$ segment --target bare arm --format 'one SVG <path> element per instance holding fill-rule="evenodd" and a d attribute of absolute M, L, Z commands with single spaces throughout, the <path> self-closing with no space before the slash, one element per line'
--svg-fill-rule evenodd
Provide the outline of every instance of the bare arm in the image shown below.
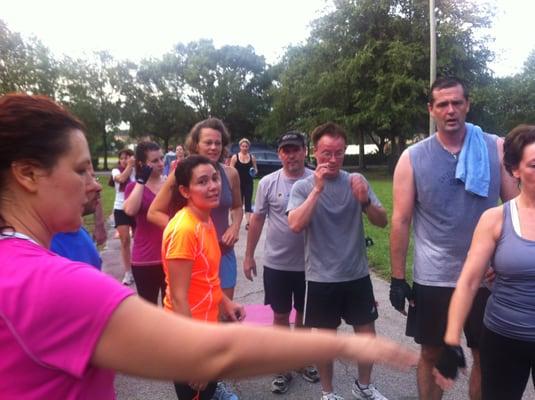
<path fill-rule="evenodd" d="M 317 202 L 319 199 L 324 186 L 325 174 L 328 169 L 327 163 L 322 164 L 318 164 L 314 173 L 314 187 L 305 200 L 301 205 L 292 210 L 288 214 L 288 223 L 291 230 L 296 233 L 303 231 L 309 224 L 314 212 Z"/>
<path fill-rule="evenodd" d="M 122 183 L 127 182 L 129 179 L 131 175 L 135 165 L 135 160 L 132 156 L 128 161 L 126 166 L 122 173 L 121 173 L 113 178 L 115 182 Z"/>
<path fill-rule="evenodd" d="M 371 203 L 364 211 L 367 215 L 368 219 L 373 225 L 383 228 L 387 226 L 388 220 L 386 210 L 382 207 Z"/>
<path fill-rule="evenodd" d="M 500 172 L 501 176 L 500 195 L 502 202 L 505 202 L 519 195 L 519 188 L 517 180 L 510 175 L 506 170 L 503 164 L 503 148 L 504 138 L 497 138 L 497 145 L 498 157 L 500 161 Z"/>
<path fill-rule="evenodd" d="M 102 206 L 102 201 L 99 197 L 97 204 L 94 215 L 95 225 L 93 235 L 97 245 L 102 245 L 106 243 L 107 237 L 106 225 L 105 223 L 104 214 Z"/>
<path fill-rule="evenodd" d="M 479 288 L 489 264 L 502 228 L 503 218 L 503 206 L 487 210 L 482 216 L 475 230 L 469 251 L 450 303 L 448 314 L 448 322 L 445 337 L 445 343 L 451 345 L 460 346 L 461 333 L 475 296 Z"/>
<path fill-rule="evenodd" d="M 134 187 L 127 199 L 126 198 L 123 205 L 123 209 L 126 214 L 134 218 L 138 213 L 142 203 L 144 187 L 145 185 L 136 182 Z"/>
<path fill-rule="evenodd" d="M 232 194 L 232 207 L 230 211 L 230 215 L 231 223 L 229 227 L 222 236 L 222 240 L 224 244 L 231 246 L 235 244 L 239 237 L 239 231 L 243 215 L 243 209 L 241 199 L 240 182 L 238 173 L 236 169 L 228 166 L 224 166 L 224 170 L 230 183 Z"/>
<path fill-rule="evenodd" d="M 147 215 L 147 220 L 151 223 L 163 229 L 167 226 L 170 218 L 169 212 L 170 204 L 172 200 L 172 192 L 176 183 L 174 174 L 170 174 L 166 180 L 149 207 Z"/>
<path fill-rule="evenodd" d="M 230 160 L 230 161 L 229 165 L 234 168 L 236 167 L 237 159 L 237 155 L 233 155 Z"/>
<path fill-rule="evenodd" d="M 390 247 L 391 271 L 392 277 L 400 279 L 405 279 L 406 260 L 410 236 L 409 235 L 415 201 L 415 197 L 416 193 L 412 167 L 409 156 L 408 150 L 405 150 L 399 160 L 394 173 L 393 186 L 393 208 L 392 223 L 390 237 Z"/>
<path fill-rule="evenodd" d="M 256 158 L 255 156 L 251 154 L 251 158 L 253 166 L 253 168 L 254 168 L 257 173 L 258 171 L 258 170 Z"/>
<path fill-rule="evenodd" d="M 169 277 L 169 281 L 170 295 L 173 306 L 173 310 L 177 313 L 187 317 L 191 317 L 191 313 L 188 298 L 189 289 L 193 264 L 193 260 L 177 259 L 168 259 L 167 261 Z"/>
<path fill-rule="evenodd" d="M 363 210 L 367 215 L 369 221 L 374 225 L 384 228 L 388 224 L 386 210 L 381 206 L 371 203 L 369 196 L 369 185 L 365 179 L 360 175 L 356 174 L 350 176 L 350 184 L 353 195 L 358 202 L 363 206 Z"/>
<path fill-rule="evenodd" d="M 252 213 L 249 224 L 249 228 L 247 236 L 247 241 L 246 248 L 243 265 L 244 274 L 248 280 L 253 281 L 253 276 L 257 276 L 256 263 L 254 256 L 255 250 L 262 232 L 263 227 L 265 220 L 265 214 Z"/>
<path fill-rule="evenodd" d="M 399 367 L 408 367 L 416 362 L 417 356 L 414 352 L 405 350 L 393 342 L 367 335 L 338 336 L 332 333 L 316 332 L 295 332 L 285 329 L 251 327 L 239 324 L 210 324 L 196 321 L 163 311 L 135 296 L 131 296 L 122 302 L 112 315 L 99 340 L 92 358 L 92 363 L 97 366 L 143 377 L 180 381 L 211 381 L 218 377 L 246 377 L 294 369 L 308 364 L 326 362 L 338 357 L 350 361 L 385 363 Z"/>

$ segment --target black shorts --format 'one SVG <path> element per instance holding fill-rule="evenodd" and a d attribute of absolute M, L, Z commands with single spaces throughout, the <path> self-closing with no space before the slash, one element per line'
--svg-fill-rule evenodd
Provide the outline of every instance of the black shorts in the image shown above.
<path fill-rule="evenodd" d="M 422 345 L 433 346 L 441 346 L 444 344 L 443 340 L 447 324 L 447 319 L 449 304 L 454 288 L 448 287 L 425 286 L 414 283 L 412 289 L 415 305 L 414 307 L 409 307 L 407 320 L 406 335 L 414 338 L 415 342 Z M 486 288 L 480 288 L 475 296 L 472 308 L 464 326 L 464 331 L 467 341 L 468 347 L 474 348 L 478 348 L 483 324 L 483 318 L 486 304 L 490 291 Z"/>
<path fill-rule="evenodd" d="M 297 312 L 302 313 L 304 309 L 305 287 L 305 276 L 304 271 L 284 271 L 278 270 L 264 266 L 263 278 L 265 297 L 264 304 L 270 305 L 274 313 L 281 314 L 290 313 L 292 308 L 292 299 L 293 305 Z"/>
<path fill-rule="evenodd" d="M 122 225 L 128 225 L 134 228 L 135 228 L 135 219 L 129 216 L 122 210 L 114 209 L 113 212 L 114 212 L 114 216 L 115 228 Z"/>
<path fill-rule="evenodd" d="M 304 321 L 304 326 L 316 328 L 335 329 L 340 325 L 342 317 L 347 324 L 354 326 L 360 326 L 368 324 L 374 321 L 378 318 L 378 314 L 371 281 L 370 277 L 366 276 L 357 280 L 343 282 L 329 283 L 325 283 L 306 281 L 306 295 Z"/>

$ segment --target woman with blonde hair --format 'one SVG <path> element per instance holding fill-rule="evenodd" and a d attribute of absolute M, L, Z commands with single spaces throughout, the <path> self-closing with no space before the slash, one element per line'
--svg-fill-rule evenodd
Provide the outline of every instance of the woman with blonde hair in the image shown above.
<path fill-rule="evenodd" d="M 246 229 L 248 229 L 250 219 L 250 215 L 252 212 L 253 178 L 257 174 L 258 170 L 255 156 L 249 153 L 250 146 L 250 142 L 246 137 L 239 140 L 239 152 L 231 157 L 230 166 L 234 167 L 238 172 L 240 179 L 240 189 L 242 201 L 245 207 Z"/>

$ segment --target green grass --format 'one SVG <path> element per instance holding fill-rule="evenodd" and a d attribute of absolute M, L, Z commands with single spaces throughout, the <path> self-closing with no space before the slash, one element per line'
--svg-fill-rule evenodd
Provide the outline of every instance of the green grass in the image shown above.
<path fill-rule="evenodd" d="M 370 267 L 381 276 L 388 279 L 390 276 L 390 247 L 389 243 L 390 227 L 392 212 L 392 179 L 386 171 L 381 170 L 366 172 L 364 174 L 387 212 L 389 224 L 386 228 L 381 228 L 371 225 L 364 217 L 365 234 L 373 239 L 374 245 L 368 248 L 368 255 Z M 408 252 L 407 263 L 407 280 L 412 281 L 412 254 L 413 248 L 411 239 Z"/>
<path fill-rule="evenodd" d="M 389 225 L 384 229 L 373 226 L 364 217 L 365 234 L 373 239 L 374 245 L 368 248 L 368 255 L 370 267 L 381 276 L 387 279 L 390 277 L 390 258 L 389 254 L 390 248 L 389 243 L 390 225 L 390 221 L 392 214 L 392 179 L 385 170 L 373 170 L 364 173 L 370 184 L 386 210 L 388 215 Z M 103 188 L 101 194 L 105 218 L 108 218 L 112 212 L 115 193 L 114 188 L 107 185 L 107 176 L 100 177 Z M 411 241 L 407 259 L 407 280 L 412 281 L 412 241 Z M 92 215 L 85 218 L 85 224 L 91 231 L 95 220 Z M 254 187 L 253 198 L 254 200 L 259 180 L 254 178 Z"/>

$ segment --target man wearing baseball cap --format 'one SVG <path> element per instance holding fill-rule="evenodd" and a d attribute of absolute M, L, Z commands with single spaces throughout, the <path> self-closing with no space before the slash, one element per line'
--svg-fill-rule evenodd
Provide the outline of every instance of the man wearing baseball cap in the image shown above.
<path fill-rule="evenodd" d="M 299 180 L 311 176 L 313 172 L 305 167 L 306 145 L 304 134 L 297 131 L 289 131 L 280 136 L 278 146 L 278 153 L 282 164 L 282 168 L 262 178 L 257 188 L 254 212 L 251 216 L 247 238 L 247 244 L 243 267 L 245 276 L 251 281 L 257 272 L 254 253 L 266 219 L 267 227 L 263 265 L 263 274 L 265 297 L 265 303 L 270 305 L 274 313 L 273 325 L 289 327 L 292 307 L 296 309 L 295 327 L 299 328 L 303 327 L 303 316 L 305 289 L 304 260 L 304 236 L 291 231 L 288 225 L 286 210 L 292 186 Z M 273 393 L 282 394 L 288 390 L 292 377 L 290 371 L 275 375 L 271 389 Z M 317 371 L 314 367 L 305 367 L 300 372 L 304 379 L 315 384 L 319 379 Z"/>

